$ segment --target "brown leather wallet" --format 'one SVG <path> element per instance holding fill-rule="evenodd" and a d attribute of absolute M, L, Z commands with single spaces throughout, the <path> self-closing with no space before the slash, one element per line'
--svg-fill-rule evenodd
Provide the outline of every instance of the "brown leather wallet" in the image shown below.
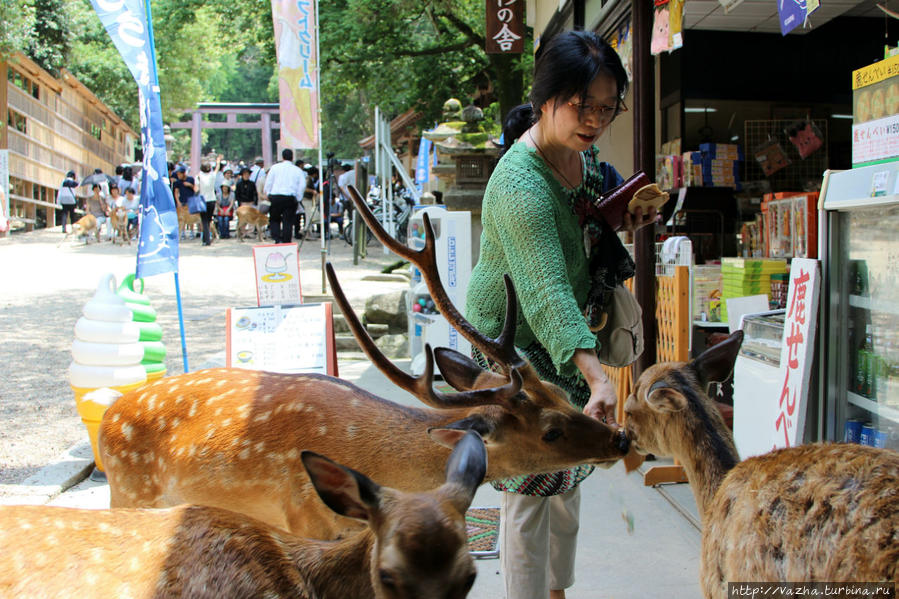
<path fill-rule="evenodd" d="M 614 231 L 618 231 L 623 223 L 623 218 L 629 203 L 637 190 L 651 183 L 648 177 L 644 171 L 638 171 L 618 186 L 611 189 L 592 202 L 593 212 L 604 220 Z"/>

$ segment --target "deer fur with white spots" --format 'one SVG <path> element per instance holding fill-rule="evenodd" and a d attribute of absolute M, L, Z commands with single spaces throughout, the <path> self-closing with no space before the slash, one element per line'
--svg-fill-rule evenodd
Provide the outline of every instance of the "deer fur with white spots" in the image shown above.
<path fill-rule="evenodd" d="M 480 437 L 471 431 L 457 444 L 446 467 L 446 483 L 426 493 L 409 494 L 382 487 L 361 474 L 311 452 L 303 452 L 302 460 L 317 490 L 329 507 L 344 515 L 368 521 L 369 527 L 346 540 L 337 543 L 302 539 L 241 514 L 213 507 L 184 505 L 164 510 L 82 510 L 42 506 L 0 506 L 0 552 L 4 563 L 0 571 L 0 596 L 13 597 L 69 598 L 75 596 L 116 599 L 127 597 L 241 599 L 248 597 L 318 599 L 391 599 L 410 598 L 461 599 L 468 594 L 477 573 L 468 549 L 464 515 L 485 472 L 486 451 Z"/>
<path fill-rule="evenodd" d="M 301 448 L 322 452 L 392 487 L 408 491 L 423 491 L 439 481 L 448 449 L 470 428 L 483 436 L 490 458 L 488 481 L 535 472 L 551 472 L 579 464 L 612 462 L 627 453 L 626 436 L 573 407 L 560 387 L 541 381 L 531 365 L 516 353 L 513 342 L 518 307 L 511 281 L 507 278 L 507 316 L 504 330 L 496 340 L 483 336 L 456 311 L 436 275 L 435 236 L 426 215 L 426 248 L 412 253 L 385 234 L 355 190 L 358 208 L 372 229 L 392 242 L 391 248 L 419 265 L 436 305 L 457 330 L 504 369 L 504 375 L 483 370 L 471 359 L 445 347 L 436 350 L 436 359 L 446 381 L 461 392 L 449 394 L 432 389 L 433 355 L 427 346 L 426 371 L 418 379 L 406 374 L 381 354 L 350 307 L 329 264 L 327 270 L 334 295 L 362 348 L 390 380 L 436 410 L 405 407 L 375 396 L 347 382 L 332 377 L 310 374 L 289 375 L 234 369 L 209 370 L 162 379 L 122 397 L 106 411 L 100 431 L 100 456 L 108 474 L 112 507 L 164 507 L 186 502 L 212 505 L 241 512 L 300 535 L 331 539 L 357 527 L 324 511 L 297 462 Z"/>
<path fill-rule="evenodd" d="M 899 452 L 851 444 L 819 443 L 778 450 L 740 462 L 732 437 L 715 405 L 707 395 L 708 383 L 729 379 L 742 339 L 742 330 L 688 363 L 660 363 L 645 370 L 625 404 L 625 428 L 635 451 L 674 457 L 683 464 L 703 521 L 700 581 L 705 598 L 727 598 L 727 583 L 751 581 L 899 581 Z"/>

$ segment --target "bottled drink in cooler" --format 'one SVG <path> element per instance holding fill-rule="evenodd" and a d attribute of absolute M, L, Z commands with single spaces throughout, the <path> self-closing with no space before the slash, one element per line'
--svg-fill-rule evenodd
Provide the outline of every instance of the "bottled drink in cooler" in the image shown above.
<path fill-rule="evenodd" d="M 873 344 L 872 324 L 867 324 L 864 342 L 859 349 L 857 353 L 855 379 L 855 391 L 860 395 L 867 397 L 872 397 L 874 373 L 872 368 Z"/>

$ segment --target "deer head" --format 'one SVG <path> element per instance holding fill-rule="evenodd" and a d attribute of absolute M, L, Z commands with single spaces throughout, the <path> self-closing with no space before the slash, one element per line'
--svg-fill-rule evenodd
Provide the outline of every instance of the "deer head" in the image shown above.
<path fill-rule="evenodd" d="M 430 436 L 438 442 L 451 447 L 466 430 L 478 430 L 491 453 L 491 463 L 500 469 L 510 466 L 510 470 L 521 471 L 522 456 L 528 456 L 530 472 L 543 472 L 559 469 L 561 464 L 595 463 L 618 459 L 627 453 L 628 441 L 624 434 L 582 413 L 570 404 L 564 391 L 555 385 L 541 380 L 532 366 L 515 350 L 514 341 L 518 304 L 511 278 L 506 274 L 506 316 L 502 332 L 495 340 L 483 335 L 463 317 L 450 300 L 439 278 L 437 266 L 435 235 L 428 215 L 424 213 L 425 245 L 420 251 L 412 250 L 389 236 L 374 216 L 356 189 L 350 185 L 350 193 L 360 215 L 379 240 L 395 253 L 418 266 L 439 311 L 453 327 L 499 367 L 500 373 L 484 370 L 472 359 L 448 348 L 438 348 L 435 354 L 426 346 L 426 372 L 417 379 L 409 376 L 383 357 L 353 313 L 330 265 L 326 269 L 335 298 L 360 345 L 372 361 L 395 383 L 411 392 L 428 405 L 435 408 L 471 407 L 467 417 L 447 426 L 431 429 Z M 444 379 L 460 393 L 439 394 L 431 388 L 433 355 Z"/>
<path fill-rule="evenodd" d="M 487 458 L 485 447 L 477 432 L 469 431 L 457 443 L 446 466 L 446 483 L 434 491 L 414 494 L 404 493 L 380 486 L 359 472 L 340 465 L 321 455 L 308 451 L 302 452 L 302 461 L 313 484 L 325 504 L 338 514 L 368 522 L 372 534 L 377 541 L 372 548 L 370 572 L 374 596 L 379 599 L 426 598 L 458 599 L 466 596 L 475 581 L 476 569 L 468 550 L 467 533 L 464 516 L 486 472 Z"/>
<path fill-rule="evenodd" d="M 713 382 L 722 382 L 730 378 L 743 338 L 743 331 L 736 331 L 725 341 L 708 349 L 692 361 L 681 363 L 662 363 L 651 366 L 639 378 L 625 404 L 625 428 L 629 439 L 637 452 L 680 457 L 684 452 L 684 444 L 691 444 L 701 439 L 703 444 L 710 444 L 715 454 L 736 454 L 732 439 L 714 402 L 707 395 L 708 385 Z"/>

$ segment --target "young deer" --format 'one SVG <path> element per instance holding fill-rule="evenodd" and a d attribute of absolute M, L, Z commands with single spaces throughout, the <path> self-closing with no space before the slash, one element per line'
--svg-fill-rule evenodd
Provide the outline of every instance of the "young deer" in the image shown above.
<path fill-rule="evenodd" d="M 409 494 L 383 487 L 359 473 L 312 452 L 302 451 L 301 459 L 317 492 L 330 508 L 346 516 L 367 521 L 370 527 L 341 542 L 312 541 L 300 538 L 240 514 L 212 507 L 186 505 L 164 510 L 82 510 L 36 506 L 0 507 L 0 552 L 4 557 L 4 567 L 0 569 L 0 595 L 12 597 L 126 597 L 238 599 L 250 597 L 292 597 L 310 599 L 379 598 L 461 599 L 469 593 L 477 573 L 468 550 L 465 513 L 486 471 L 486 449 L 476 432 L 469 432 L 459 441 L 446 466 L 446 483 L 430 492 Z"/>
<path fill-rule="evenodd" d="M 579 464 L 615 461 L 628 452 L 625 435 L 575 409 L 560 388 L 541 381 L 529 364 L 516 353 L 513 344 L 518 307 L 511 281 L 507 280 L 507 315 L 504 330 L 496 340 L 481 335 L 453 307 L 437 276 L 434 235 L 426 216 L 427 244 L 419 254 L 395 243 L 390 247 L 419 264 L 440 312 L 468 339 L 507 371 L 504 375 L 483 370 L 468 357 L 443 347 L 436 352 L 439 369 L 459 393 L 445 394 L 433 390 L 431 350 L 427 348 L 427 370 L 417 379 L 403 372 L 380 353 L 352 311 L 329 265 L 328 271 L 333 291 L 356 337 L 374 363 L 395 383 L 434 409 L 418 409 L 395 404 L 339 379 L 315 374 L 290 375 L 235 369 L 209 370 L 162 379 L 123 396 L 106 411 L 100 432 L 99 448 L 110 486 L 112 507 L 163 507 L 186 503 L 211 505 L 240 512 L 303 536 L 331 539 L 357 526 L 324 510 L 297 462 L 300 449 L 318 450 L 392 487 L 407 491 L 422 491 L 437 485 L 448 449 L 470 428 L 483 436 L 490 458 L 487 480 L 534 472 L 548 472 Z M 376 222 L 360 197 L 357 203 L 365 218 Z"/>
<path fill-rule="evenodd" d="M 700 579 L 705 598 L 727 597 L 727 582 L 762 581 L 899 581 L 899 452 L 851 444 L 813 444 L 779 450 L 740 462 L 731 434 L 715 406 L 706 394 L 708 383 L 729 379 L 743 336 L 738 330 L 727 341 L 712 347 L 689 363 L 661 363 L 643 372 L 625 406 L 625 428 L 635 451 L 676 457 L 684 466 L 703 521 Z"/>

